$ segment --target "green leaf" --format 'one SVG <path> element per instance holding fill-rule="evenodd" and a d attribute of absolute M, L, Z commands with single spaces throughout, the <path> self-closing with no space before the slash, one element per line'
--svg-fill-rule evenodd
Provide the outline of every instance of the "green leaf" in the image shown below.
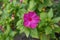
<path fill-rule="evenodd" d="M 60 17 L 55 17 L 57 18 L 53 18 L 52 20 L 54 23 L 58 23 L 60 21 Z"/>
<path fill-rule="evenodd" d="M 32 29 L 30 34 L 32 37 L 33 38 L 39 38 L 38 32 L 37 29 Z"/>
<path fill-rule="evenodd" d="M 43 20 L 47 18 L 47 14 L 43 12 L 44 13 L 40 13 L 40 19 Z"/>
<path fill-rule="evenodd" d="M 16 25 L 18 30 L 20 30 L 20 33 L 23 33 L 24 31 L 23 20 L 19 20 Z"/>
<path fill-rule="evenodd" d="M 56 37 L 54 32 L 53 31 L 50 35 L 51 38 L 55 39 Z"/>
<path fill-rule="evenodd" d="M 56 28 L 53 30 L 58 33 L 60 33 L 60 27 Z"/>
<path fill-rule="evenodd" d="M 13 1 L 13 6 L 16 6 L 16 0 Z"/>
<path fill-rule="evenodd" d="M 7 27 L 4 33 L 4 35 L 8 35 L 11 29 L 10 30 L 10 25 L 5 26 Z"/>
<path fill-rule="evenodd" d="M 17 26 L 18 26 L 22 25 L 22 21 L 24 20 L 20 20 L 17 22 Z"/>
<path fill-rule="evenodd" d="M 35 2 L 34 0 L 30 0 L 29 4 L 28 11 L 34 10 L 35 8 L 36 3 Z"/>
<path fill-rule="evenodd" d="M 43 3 L 44 3 L 44 0 L 39 0 Z"/>
<path fill-rule="evenodd" d="M 48 6 L 52 5 L 53 5 L 53 4 L 52 0 L 48 0 L 50 5 Z"/>
<path fill-rule="evenodd" d="M 24 27 L 22 26 L 23 27 L 19 28 L 20 31 L 19 32 L 20 34 L 24 32 Z"/>
<path fill-rule="evenodd" d="M 53 16 L 53 9 L 51 8 L 48 13 L 48 18 L 52 18 Z"/>
<path fill-rule="evenodd" d="M 0 14 L 1 16 L 2 12 L 0 9 Z"/>
<path fill-rule="evenodd" d="M 17 23 L 17 29 L 21 31 L 19 32 L 22 33 L 24 32 L 28 38 L 30 32 L 28 28 L 26 28 L 23 26 L 23 22 L 22 21 L 24 20 L 19 20 Z"/>
<path fill-rule="evenodd" d="M 25 12 L 26 14 L 26 9 L 22 9 L 24 8 L 20 9 L 17 13 L 17 15 L 19 18 L 23 18 L 24 14 Z M 23 12 L 23 10 L 24 10 L 24 11 Z"/>
<path fill-rule="evenodd" d="M 52 32 L 52 28 L 50 28 L 49 26 L 45 28 L 45 31 L 46 35 L 53 33 Z"/>
<path fill-rule="evenodd" d="M 44 4 L 47 6 L 52 6 L 52 0 L 44 0 Z"/>
<path fill-rule="evenodd" d="M 58 28 L 60 27 L 56 24 L 54 24 L 55 29 L 56 28 Z"/>
<path fill-rule="evenodd" d="M 28 0 L 23 0 L 24 5 L 25 4 L 28 4 Z"/>
<path fill-rule="evenodd" d="M 49 40 L 49 39 L 45 34 L 41 33 L 40 34 L 40 40 Z"/>
<path fill-rule="evenodd" d="M 11 31 L 9 35 L 10 37 L 14 37 L 16 33 L 16 31 Z"/>
<path fill-rule="evenodd" d="M 41 22 L 40 22 L 38 27 L 41 28 L 42 26 L 46 24 L 46 22 L 41 20 Z"/>
<path fill-rule="evenodd" d="M 42 11 L 42 10 L 44 7 L 44 5 L 40 3 L 39 7 L 38 5 L 38 10 L 41 11 Z"/>
<path fill-rule="evenodd" d="M 9 40 L 9 37 L 8 37 L 4 40 Z"/>
<path fill-rule="evenodd" d="M 52 5 L 52 0 L 39 0 L 42 1 L 39 3 L 38 9 L 39 11 L 42 11 L 43 8 L 47 7 L 47 6 L 51 6 Z M 41 2 L 42 2 L 42 3 Z"/>
<path fill-rule="evenodd" d="M 24 28 L 24 32 L 26 35 L 26 37 L 28 37 L 30 33 L 30 30 L 28 28 Z"/>

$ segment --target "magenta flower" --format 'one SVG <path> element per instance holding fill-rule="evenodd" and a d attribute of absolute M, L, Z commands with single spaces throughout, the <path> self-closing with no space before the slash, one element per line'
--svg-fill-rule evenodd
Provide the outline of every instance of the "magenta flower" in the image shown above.
<path fill-rule="evenodd" d="M 29 12 L 26 14 L 24 14 L 24 26 L 30 28 L 34 29 L 35 28 L 36 28 L 40 20 L 40 17 L 38 16 L 37 15 L 35 12 Z"/>

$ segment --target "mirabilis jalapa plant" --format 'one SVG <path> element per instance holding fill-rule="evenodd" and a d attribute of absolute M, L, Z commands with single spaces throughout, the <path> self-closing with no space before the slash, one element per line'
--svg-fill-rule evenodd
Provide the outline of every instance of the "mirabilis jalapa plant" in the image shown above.
<path fill-rule="evenodd" d="M 55 33 L 56 31 L 56 33 L 60 33 L 60 27 L 56 24 L 60 21 L 60 17 L 58 17 L 54 18 L 53 12 L 54 13 L 52 8 L 47 9 L 45 8 L 50 7 L 54 4 L 52 4 L 52 0 L 4 0 L 0 2 L 3 2 L 3 4 L 0 9 L 0 40 L 13 40 L 13 37 L 16 35 L 14 34 L 21 33 L 19 34 L 24 33 L 26 34 L 26 38 L 27 37 L 31 36 L 33 38 L 37 38 L 41 40 L 46 40 L 55 39 L 56 38 Z M 49 11 L 46 11 L 47 10 Z"/>

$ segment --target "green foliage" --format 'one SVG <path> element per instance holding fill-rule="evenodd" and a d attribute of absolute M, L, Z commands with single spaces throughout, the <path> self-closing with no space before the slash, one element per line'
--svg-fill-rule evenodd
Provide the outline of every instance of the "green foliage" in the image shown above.
<path fill-rule="evenodd" d="M 47 35 L 46 35 L 42 33 L 40 33 L 40 39 L 43 40 L 49 40 Z"/>
<path fill-rule="evenodd" d="M 52 33 L 52 29 L 49 27 L 48 26 L 45 30 L 45 32 L 47 35 L 51 33 Z"/>
<path fill-rule="evenodd" d="M 53 35 L 52 37 L 52 38 L 56 37 L 54 35 L 56 34 L 52 34 L 56 32 L 59 33 L 60 33 L 60 27 L 55 23 L 58 23 L 60 21 L 60 17 L 53 18 L 53 12 L 52 7 L 48 12 L 42 13 L 44 12 L 40 13 L 40 16 L 41 22 L 40 22 L 38 27 L 40 32 L 45 34 L 45 36 L 48 35 Z M 41 40 L 45 40 L 46 39 L 47 40 L 49 38 L 47 37 L 48 38 L 43 39 L 45 38 L 40 38 Z M 39 36 L 42 37 L 41 35 L 44 35 L 42 34 Z"/>
<path fill-rule="evenodd" d="M 36 7 L 36 2 L 33 0 L 31 0 L 29 3 L 28 11 L 31 11 L 36 9 L 36 8 L 35 5 Z"/>
<path fill-rule="evenodd" d="M 33 29 L 33 31 L 32 29 L 30 35 L 34 38 L 39 38 L 38 32 L 37 29 Z"/>
<path fill-rule="evenodd" d="M 60 21 L 60 17 L 57 17 L 53 19 L 54 23 L 58 23 Z"/>
<path fill-rule="evenodd" d="M 53 4 L 52 0 L 23 0 L 21 3 L 19 0 L 17 1 L 18 0 L 13 0 L 11 3 L 10 0 L 4 0 L 0 1 L 1 2 L 3 3 L 0 9 L 0 26 L 2 26 L 2 28 L 0 30 L 0 40 L 13 40 L 13 39 L 15 35 L 15 34 L 19 33 L 22 34 L 20 33 L 25 33 L 27 38 L 28 36 L 29 38 L 29 34 L 32 38 L 37 38 L 41 40 L 49 40 L 51 35 L 52 37 L 56 37 L 54 35 L 56 34 L 54 34 L 55 32 L 60 33 L 60 27 L 55 23 L 58 23 L 60 21 L 60 17 L 55 17 L 54 19 L 54 13 L 53 15 L 54 11 L 53 13 L 54 10 L 51 8 L 46 9 L 48 8 L 46 7 L 51 7 Z M 30 11 L 36 11 L 36 12 L 40 17 L 40 21 L 37 27 L 38 28 L 33 29 L 29 28 L 26 28 L 23 24 L 24 20 L 23 17 L 25 13 L 29 12 Z M 44 9 L 44 10 L 43 11 L 43 9 Z M 47 10 L 48 10 L 48 11 L 47 12 Z M 14 30 L 13 31 L 13 29 L 14 29 Z M 52 35 L 53 35 L 53 36 L 52 36 Z"/>
<path fill-rule="evenodd" d="M 40 18 L 41 20 L 45 20 L 47 18 L 46 14 L 47 15 L 45 12 L 41 12 L 43 13 L 40 13 Z"/>
<path fill-rule="evenodd" d="M 48 18 L 52 18 L 53 16 L 53 10 L 51 8 L 50 11 L 48 13 Z"/>

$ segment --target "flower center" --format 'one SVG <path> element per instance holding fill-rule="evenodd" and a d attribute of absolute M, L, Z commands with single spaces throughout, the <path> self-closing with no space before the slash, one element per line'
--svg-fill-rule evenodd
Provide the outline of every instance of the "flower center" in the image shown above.
<path fill-rule="evenodd" d="M 32 18 L 30 16 L 29 21 L 32 21 Z"/>

